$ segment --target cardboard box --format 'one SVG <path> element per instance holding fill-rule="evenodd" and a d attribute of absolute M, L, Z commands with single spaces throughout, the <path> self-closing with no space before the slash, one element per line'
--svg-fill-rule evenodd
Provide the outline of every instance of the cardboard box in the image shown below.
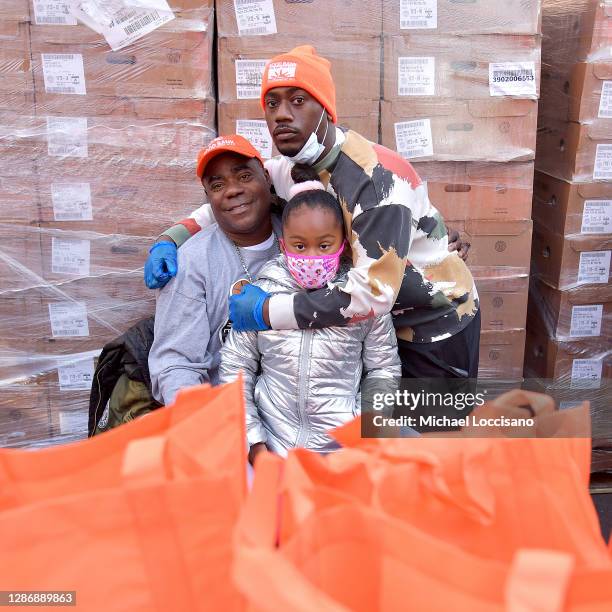
<path fill-rule="evenodd" d="M 152 119 L 175 120 L 189 120 L 200 123 L 212 131 L 216 131 L 215 112 L 215 102 L 214 98 L 196 99 L 138 98 L 125 96 L 120 97 L 87 95 L 83 96 L 63 96 L 38 92 L 36 96 L 36 114 L 42 117 L 59 115 L 77 117 L 111 117 L 119 119 L 134 119 L 143 120 Z"/>
<path fill-rule="evenodd" d="M 563 121 L 572 121 L 582 123 L 589 123 L 596 120 L 612 120 L 612 90 L 606 82 L 612 81 L 612 62 L 599 62 L 597 63 L 575 63 L 571 67 L 565 66 L 560 67 L 551 65 L 547 67 L 542 76 L 542 97 L 540 105 L 541 114 Z"/>
<path fill-rule="evenodd" d="M 592 124 L 584 125 L 572 122 L 564 122 L 541 116 L 538 132 L 536 159 L 536 170 L 571 181 L 588 182 L 595 180 L 612 181 L 612 121 L 596 121 Z"/>
<path fill-rule="evenodd" d="M 577 285 L 592 284 L 605 284 L 609 283 L 610 261 L 610 255 L 612 247 L 612 235 L 578 235 L 564 236 L 553 232 L 549 228 L 536 223 L 534 227 L 534 234 L 532 252 L 533 273 L 549 284 L 560 289 L 566 289 Z"/>
<path fill-rule="evenodd" d="M 566 235 L 583 233 L 588 234 L 603 234 L 612 232 L 612 183 L 597 182 L 585 183 L 573 183 L 536 171 L 534 183 L 533 218 L 541 224 L 557 234 Z"/>
<path fill-rule="evenodd" d="M 579 59 L 585 59 L 589 61 L 597 61 L 601 59 L 609 59 L 612 54 L 612 5 L 606 1 L 593 1 L 589 3 L 589 10 L 582 15 L 581 24 L 579 55 Z"/>
<path fill-rule="evenodd" d="M 597 394 L 604 380 L 612 377 L 612 352 L 609 347 L 609 341 L 606 347 L 600 341 L 588 340 L 577 340 L 569 342 L 557 340 L 548 336 L 545 329 L 541 328 L 529 321 L 528 325 L 527 348 L 525 359 L 525 375 L 547 379 L 554 384 L 563 386 L 570 389 L 582 389 L 583 399 L 592 399 L 591 393 Z"/>
<path fill-rule="evenodd" d="M 30 0 L 0 0 L 0 22 L 8 22 L 12 21 L 23 22 L 29 22 L 30 14 L 29 8 Z"/>
<path fill-rule="evenodd" d="M 0 118 L 7 116 L 14 116 L 17 110 L 21 116 L 35 116 L 35 108 L 33 83 L 31 83 L 28 90 L 5 92 L 0 90 Z"/>
<path fill-rule="evenodd" d="M 142 267 L 134 270 L 116 270 L 103 276 L 76 278 L 65 277 L 63 282 L 43 281 L 36 285 L 13 293 L 10 298 L 1 300 L 0 311 L 4 317 L 0 329 L 3 333 L 0 354 L 12 349 L 23 351 L 22 358 L 17 357 L 14 370 L 20 375 L 36 372 L 43 366 L 55 368 L 60 357 L 92 351 L 97 355 L 106 343 L 123 333 L 141 319 L 153 315 L 155 310 L 155 293 L 146 288 L 142 279 Z"/>
<path fill-rule="evenodd" d="M 297 44 L 294 39 L 286 36 L 258 37 L 245 38 L 219 38 L 218 49 L 219 102 L 224 102 L 260 99 L 261 83 L 265 63 L 274 56 L 288 51 Z M 308 37 L 308 43 L 315 47 L 318 53 L 330 61 L 332 73 L 336 88 L 336 96 L 339 108 L 342 100 L 378 100 L 380 96 L 380 63 L 381 51 L 379 38 L 368 37 L 360 38 L 349 38 L 341 40 Z"/>
<path fill-rule="evenodd" d="M 18 385 L 12 385 L 2 390 L 2 410 L 0 410 L 0 447 L 13 448 L 29 446 L 33 443 L 47 440 L 51 433 L 49 415 L 43 392 L 34 390 L 30 388 L 23 388 Z"/>
<path fill-rule="evenodd" d="M 171 98 L 206 98 L 212 96 L 212 31 L 175 31 L 156 30 L 127 48 L 114 52 L 106 43 L 102 43 L 95 37 L 91 41 L 87 37 L 81 42 L 76 41 L 72 34 L 75 30 L 69 26 L 32 28 L 32 56 L 36 90 L 64 98 L 70 95 L 94 95 Z M 42 54 L 65 57 L 56 58 L 55 62 L 59 67 L 52 72 L 48 67 L 46 82 L 43 69 Z M 61 78 L 71 77 L 65 84 L 70 92 L 58 93 L 50 89 Z M 65 35 L 54 34 L 59 30 L 66 31 Z"/>
<path fill-rule="evenodd" d="M 34 164 L 24 159 L 22 172 L 15 176 L 0 175 L 0 224 L 12 224 L 23 225 L 38 220 L 40 216 L 37 195 L 37 180 L 34 171 Z"/>
<path fill-rule="evenodd" d="M 340 0 L 332 2 L 328 0 L 270 0 L 270 2 L 253 2 L 246 6 L 237 14 L 234 2 L 217 2 L 217 26 L 220 37 L 240 36 L 252 40 L 260 37 L 270 41 L 270 35 L 287 35 L 292 37 L 293 42 L 282 51 L 286 51 L 300 44 L 309 44 L 314 32 L 320 37 L 355 36 L 365 37 L 381 35 L 382 8 L 379 0 Z"/>
<path fill-rule="evenodd" d="M 502 2 L 495 0 L 475 0 L 471 2 L 457 2 L 453 0 L 438 0 L 434 2 L 408 3 L 405 12 L 401 11 L 401 3 L 396 0 L 383 0 L 383 30 L 385 34 L 409 33 L 414 30 L 433 31 L 437 33 L 470 34 L 536 34 L 540 32 L 540 0 L 509 0 Z M 435 14 L 431 9 L 435 7 Z"/>
<path fill-rule="evenodd" d="M 528 161 L 534 159 L 537 118 L 537 100 L 512 100 L 503 98 L 486 100 L 458 100 L 430 99 L 426 101 L 396 102 L 382 101 L 381 108 L 382 144 L 398 152 L 408 159 L 423 161 L 431 160 L 448 161 Z"/>
<path fill-rule="evenodd" d="M 522 276 L 529 273 L 530 261 L 530 250 L 532 234 L 532 224 L 531 220 L 515 221 L 493 221 L 469 219 L 465 221 L 456 221 L 452 223 L 452 228 L 459 231 L 462 239 L 471 243 L 468 264 L 474 277 L 496 275 L 502 277 Z"/>
<path fill-rule="evenodd" d="M 40 207 L 38 218 L 44 226 L 66 230 L 95 232 L 101 234 L 118 234 L 148 237 L 152 240 L 178 220 L 186 217 L 203 203 L 206 195 L 194 172 L 192 180 L 179 182 L 157 180 L 153 169 L 148 175 L 138 172 L 118 178 L 109 173 L 98 173 L 95 167 L 85 167 L 79 176 L 66 178 L 43 169 L 39 176 L 38 199 Z"/>
<path fill-rule="evenodd" d="M 40 283 L 42 272 L 42 263 L 40 245 L 40 231 L 36 222 L 29 225 L 0 224 L 0 244 L 2 244 L 2 256 L 0 260 L 0 286 L 2 290 L 2 298 L 7 297 L 17 291 L 25 289 Z"/>
<path fill-rule="evenodd" d="M 610 340 L 612 336 L 612 285 L 593 285 L 564 290 L 557 289 L 538 279 L 533 279 L 531 284 L 529 309 L 538 311 L 538 316 L 544 323 L 549 335 L 560 340 L 571 340 L 579 338 Z"/>
<path fill-rule="evenodd" d="M 16 162 L 9 165 L 19 167 L 19 160 L 35 159 L 42 167 L 64 161 L 80 160 L 90 165 L 96 165 L 101 172 L 110 164 L 132 164 L 156 168 L 161 165 L 184 166 L 195 169 L 196 153 L 215 137 L 215 132 L 208 127 L 189 120 L 175 121 L 167 119 L 136 120 L 125 117 L 47 117 L 8 117 L 0 120 L 0 132 L 4 138 L 0 139 L 0 153 L 14 158 Z"/>
<path fill-rule="evenodd" d="M 540 65 L 540 39 L 536 36 L 516 36 L 498 35 L 476 36 L 456 36 L 433 33 L 420 32 L 384 37 L 384 70 L 383 81 L 384 99 L 391 101 L 417 101 L 424 96 L 457 99 L 487 99 L 491 97 L 490 80 L 492 76 L 490 65 L 498 63 L 512 63 L 515 70 L 530 68 L 524 75 L 521 97 L 535 99 L 539 98 Z M 506 88 L 508 96 L 514 91 L 514 84 Z"/>
<path fill-rule="evenodd" d="M 237 102 L 223 102 L 218 105 L 219 133 L 224 134 L 240 133 L 251 141 L 258 149 L 265 160 L 279 153 L 274 145 L 264 118 L 264 114 L 258 101 L 247 101 Z M 378 138 L 379 108 L 379 101 L 357 99 L 353 101 L 341 101 L 338 107 L 338 126 L 348 129 L 352 129 L 370 140 L 377 142 Z"/>
<path fill-rule="evenodd" d="M 523 376 L 523 365 L 525 349 L 525 328 L 499 331 L 495 330 L 482 331 L 480 338 L 480 344 L 479 379 L 495 379 L 501 381 L 521 381 Z"/>
<path fill-rule="evenodd" d="M 427 182 L 428 191 L 430 200 L 446 220 L 486 219 L 499 220 L 512 220 L 529 219 L 531 215 L 532 192 L 534 169 L 534 162 L 509 163 L 448 162 L 415 162 L 413 166 L 423 180 Z"/>
<path fill-rule="evenodd" d="M 527 274 L 505 277 L 498 277 L 494 271 L 486 277 L 487 270 L 477 270 L 479 276 L 475 278 L 480 304 L 482 321 L 481 330 L 499 330 L 524 329 L 526 323 L 529 279 Z"/>

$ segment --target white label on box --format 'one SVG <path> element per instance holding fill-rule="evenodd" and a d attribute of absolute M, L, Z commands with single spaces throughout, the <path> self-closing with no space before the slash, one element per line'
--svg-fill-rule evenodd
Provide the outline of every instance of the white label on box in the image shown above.
<path fill-rule="evenodd" d="M 599 111 L 598 116 L 600 118 L 612 118 L 612 81 L 603 81 L 602 86 L 602 91 L 600 101 Z"/>
<path fill-rule="evenodd" d="M 273 0 L 234 0 L 235 15 L 238 29 L 240 36 L 265 35 L 276 34 L 277 30 Z"/>
<path fill-rule="evenodd" d="M 52 333 L 53 338 L 80 337 L 88 337 L 89 333 L 86 302 L 59 302 L 48 304 Z"/>
<path fill-rule="evenodd" d="M 396 148 L 399 154 L 408 159 L 433 156 L 433 143 L 430 118 L 419 120 L 395 123 L 395 128 Z"/>
<path fill-rule="evenodd" d="M 261 88 L 265 67 L 268 60 L 263 59 L 261 60 L 235 60 L 236 84 L 237 99 L 260 99 Z"/>
<path fill-rule="evenodd" d="M 87 133 L 88 127 L 87 118 L 67 117 L 47 117 L 47 131 L 48 155 L 55 157 L 67 157 L 88 158 L 88 137 Z"/>
<path fill-rule="evenodd" d="M 38 25 L 76 25 L 77 21 L 75 17 L 70 14 L 69 5 L 70 3 L 66 1 L 38 0 L 34 0 L 35 23 Z"/>
<path fill-rule="evenodd" d="M 66 274 L 82 276 L 89 276 L 90 270 L 90 240 L 81 240 L 63 239 L 52 237 L 52 272 L 55 274 Z"/>
<path fill-rule="evenodd" d="M 570 388 L 599 388 L 601 382 L 603 361 L 600 359 L 574 359 L 572 365 L 571 381 Z"/>
<path fill-rule="evenodd" d="M 581 230 L 581 234 L 599 234 L 612 233 L 612 200 L 586 200 L 584 206 Z"/>
<path fill-rule="evenodd" d="M 236 134 L 243 136 L 252 143 L 264 159 L 270 159 L 272 156 L 272 148 L 273 144 L 272 139 L 265 120 L 244 120 L 240 119 L 236 121 Z"/>
<path fill-rule="evenodd" d="M 90 183 L 52 183 L 51 190 L 54 214 L 55 221 L 66 221 L 93 220 Z"/>
<path fill-rule="evenodd" d="M 398 57 L 398 95 L 403 96 L 435 96 L 435 57 Z"/>
<path fill-rule="evenodd" d="M 612 180 L 612 144 L 599 144 L 597 145 L 593 178 L 595 180 Z"/>
<path fill-rule="evenodd" d="M 536 68 L 534 62 L 506 62 L 504 63 L 489 63 L 489 87 L 491 96 L 522 96 L 537 97 L 536 76 Z"/>
<path fill-rule="evenodd" d="M 60 390 L 67 390 L 71 391 L 76 390 L 89 390 L 93 381 L 94 369 L 94 362 L 92 358 L 87 360 L 65 365 L 58 368 L 58 374 Z"/>
<path fill-rule="evenodd" d="M 41 53 L 45 89 L 47 93 L 86 95 L 86 90 L 83 60 L 82 54 L 49 54 Z"/>
<path fill-rule="evenodd" d="M 400 29 L 437 29 L 437 0 L 400 0 Z"/>
<path fill-rule="evenodd" d="M 579 306 L 573 306 L 572 310 L 570 332 L 570 337 L 600 337 L 603 312 L 603 305 L 581 305 Z"/>
<path fill-rule="evenodd" d="M 604 251 L 582 252 L 580 255 L 578 278 L 578 283 L 585 284 L 592 284 L 608 283 L 610 267 L 611 251 Z"/>
<path fill-rule="evenodd" d="M 113 20 L 109 23 L 102 23 L 100 30 L 112 49 L 116 51 L 129 45 L 142 37 L 174 19 L 174 15 L 166 0 L 156 0 L 155 4 L 157 8 L 140 8 L 132 6 L 122 8 L 113 14 Z"/>
<path fill-rule="evenodd" d="M 59 411 L 59 417 L 60 433 L 63 435 L 79 435 L 85 438 L 88 432 L 88 410 L 84 409 L 83 410 L 65 411 Z"/>

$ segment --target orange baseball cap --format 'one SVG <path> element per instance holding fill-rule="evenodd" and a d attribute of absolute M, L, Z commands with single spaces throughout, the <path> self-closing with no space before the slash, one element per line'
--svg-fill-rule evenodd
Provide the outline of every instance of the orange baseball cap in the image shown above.
<path fill-rule="evenodd" d="M 331 73 L 331 63 L 324 58 L 317 55 L 315 48 L 309 45 L 303 45 L 295 48 L 288 53 L 279 55 L 271 59 L 266 65 L 263 76 L 261 92 L 261 104 L 265 112 L 265 96 L 268 91 L 277 87 L 298 87 L 308 92 L 325 108 L 332 118 L 333 123 L 337 122 L 335 87 Z"/>
<path fill-rule="evenodd" d="M 226 136 L 220 136 L 212 140 L 207 147 L 201 150 L 198 155 L 197 167 L 196 172 L 198 177 L 202 179 L 207 164 L 214 158 L 220 154 L 227 152 L 232 152 L 250 158 L 257 158 L 263 165 L 263 160 L 260 154 L 250 142 L 245 138 L 236 134 Z"/>

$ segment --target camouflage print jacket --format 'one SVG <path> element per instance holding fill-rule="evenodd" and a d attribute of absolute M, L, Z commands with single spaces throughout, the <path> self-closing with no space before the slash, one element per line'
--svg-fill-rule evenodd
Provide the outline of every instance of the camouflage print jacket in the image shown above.
<path fill-rule="evenodd" d="M 329 192 L 338 198 L 343 210 L 347 236 L 352 247 L 353 266 L 345 283 L 316 290 L 273 296 L 270 301 L 270 321 L 274 329 L 321 328 L 346 324 L 371 316 L 381 316 L 391 311 L 398 338 L 417 343 L 428 343 L 450 337 L 465 328 L 473 319 L 478 310 L 478 297 L 471 273 L 457 253 L 448 251 L 448 235 L 443 219 L 429 201 L 426 188 L 411 164 L 389 149 L 369 141 L 353 131 L 347 131 L 339 151 L 328 168 L 318 168 L 320 177 Z M 286 157 L 279 156 L 265 162 L 279 197 L 286 199 L 293 182 L 290 175 L 292 164 Z M 192 218 L 166 232 L 179 243 L 200 227 Z"/>

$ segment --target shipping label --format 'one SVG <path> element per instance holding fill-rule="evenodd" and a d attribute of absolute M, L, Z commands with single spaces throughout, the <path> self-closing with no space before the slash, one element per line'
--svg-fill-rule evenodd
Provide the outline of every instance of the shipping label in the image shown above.
<path fill-rule="evenodd" d="M 63 435 L 72 435 L 79 436 L 84 438 L 87 437 L 88 427 L 88 412 L 85 408 L 81 410 L 65 411 L 59 411 L 59 417 L 60 433 Z"/>
<path fill-rule="evenodd" d="M 572 310 L 570 332 L 570 337 L 599 337 L 601 333 L 601 329 L 603 313 L 603 305 L 582 305 L 578 306 L 573 306 Z"/>
<path fill-rule="evenodd" d="M 101 32 L 110 46 L 115 51 L 120 50 L 174 19 L 174 15 L 166 0 L 155 0 L 155 8 L 124 7 L 115 13 L 111 22 L 107 24 L 101 24 Z"/>
<path fill-rule="evenodd" d="M 536 69 L 534 62 L 506 62 L 502 63 L 489 63 L 489 87 L 491 96 L 510 96 L 535 98 L 537 96 Z"/>
<path fill-rule="evenodd" d="M 259 59 L 255 60 L 235 60 L 236 84 L 236 94 L 238 99 L 260 99 L 261 88 L 265 67 L 268 60 L 264 59 Z"/>
<path fill-rule="evenodd" d="M 571 381 L 570 388 L 599 388 L 601 382 L 603 361 L 600 359 L 574 359 L 572 365 Z"/>
<path fill-rule="evenodd" d="M 55 274 L 65 274 L 81 276 L 89 276 L 90 270 L 90 240 L 79 240 L 67 239 L 52 237 L 52 272 Z"/>
<path fill-rule="evenodd" d="M 234 0 L 234 7 L 237 25 L 240 36 L 268 35 L 277 33 L 277 28 L 273 0 Z"/>
<path fill-rule="evenodd" d="M 403 96 L 435 96 L 435 57 L 398 57 L 398 95 Z"/>
<path fill-rule="evenodd" d="M 612 118 L 612 81 L 603 81 L 602 86 L 602 91 L 600 101 L 599 111 L 598 116 L 600 118 Z"/>
<path fill-rule="evenodd" d="M 601 234 L 612 233 L 612 200 L 586 200 L 584 204 L 581 231 L 582 234 Z"/>
<path fill-rule="evenodd" d="M 58 375 L 60 390 L 65 391 L 86 390 L 90 390 L 93 379 L 94 371 L 94 362 L 92 358 L 87 360 L 65 365 L 58 368 Z"/>
<path fill-rule="evenodd" d="M 41 56 L 45 89 L 47 93 L 86 95 L 86 89 L 83 59 L 82 54 L 51 54 L 43 53 Z"/>
<path fill-rule="evenodd" d="M 48 304 L 49 314 L 53 338 L 88 337 L 89 333 L 86 302 L 59 302 Z"/>
<path fill-rule="evenodd" d="M 597 145 L 593 176 L 594 180 L 612 180 L 612 144 L 599 144 Z"/>
<path fill-rule="evenodd" d="M 48 155 L 54 157 L 65 157 L 88 158 L 88 125 L 87 118 L 69 117 L 47 117 L 47 133 Z"/>
<path fill-rule="evenodd" d="M 437 0 L 400 0 L 400 29 L 435 29 L 438 27 L 437 20 Z"/>
<path fill-rule="evenodd" d="M 268 129 L 267 124 L 264 120 L 241 120 L 236 120 L 236 133 L 248 139 L 256 148 L 264 159 L 270 159 L 272 156 L 272 149 L 273 145 L 272 138 Z"/>
<path fill-rule="evenodd" d="M 396 149 L 400 155 L 408 159 L 423 157 L 428 157 L 433 155 L 433 143 L 431 125 L 431 119 L 418 120 L 395 123 L 395 127 Z"/>
<path fill-rule="evenodd" d="M 578 278 L 578 283 L 583 284 L 595 284 L 608 283 L 610 267 L 611 251 L 604 251 L 582 252 L 580 255 Z"/>
<path fill-rule="evenodd" d="M 69 6 L 70 2 L 66 1 L 38 0 L 34 0 L 33 5 L 36 25 L 77 25 L 77 20 L 70 12 Z"/>
<path fill-rule="evenodd" d="M 55 221 L 78 221 L 82 220 L 87 221 L 93 219 L 91 192 L 90 183 L 52 183 L 51 191 Z"/>

